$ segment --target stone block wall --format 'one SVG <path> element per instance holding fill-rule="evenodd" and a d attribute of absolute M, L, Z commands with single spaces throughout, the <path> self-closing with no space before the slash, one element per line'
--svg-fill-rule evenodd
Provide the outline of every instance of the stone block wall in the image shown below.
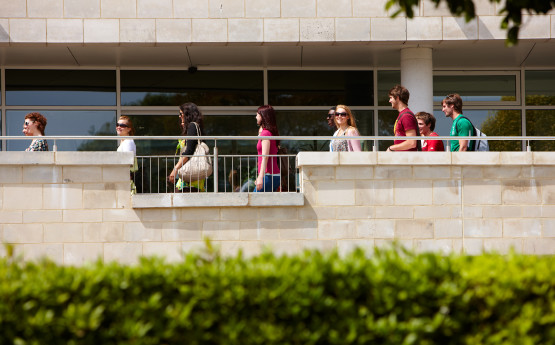
<path fill-rule="evenodd" d="M 257 199 L 254 194 L 240 193 L 197 194 L 188 201 L 188 194 L 129 195 L 129 167 L 133 159 L 128 153 L 62 152 L 37 153 L 0 152 L 0 241 L 13 244 L 17 254 L 30 261 L 45 255 L 57 262 L 70 265 L 79 265 L 98 258 L 133 264 L 142 255 L 159 255 L 171 260 L 181 260 L 182 253 L 204 247 L 204 238 L 209 238 L 226 254 L 235 254 L 240 248 L 247 255 L 256 255 L 267 246 L 277 253 L 298 253 L 304 249 L 337 250 L 344 253 L 358 246 L 369 249 L 389 244 L 395 240 L 414 250 L 477 254 L 487 250 L 507 253 L 512 247 L 517 252 L 542 255 L 555 253 L 555 154 L 551 152 L 428 153 L 372 152 L 349 153 L 303 152 L 297 156 L 301 172 L 302 193 L 266 193 Z M 5 249 L 1 246 L 0 255 L 5 255 Z"/>
<path fill-rule="evenodd" d="M 412 21 L 402 16 L 391 20 L 390 16 L 396 9 L 385 11 L 386 0 L 224 0 L 217 1 L 197 0 L 0 0 L 0 44 L 78 44 L 99 43 L 122 44 L 132 43 L 159 44 L 186 43 L 230 43 L 331 42 L 406 41 L 477 40 L 505 39 L 507 33 L 499 28 L 502 18 L 498 14 L 503 5 L 482 1 L 475 1 L 477 18 L 467 24 L 463 18 L 452 17 L 444 4 L 438 8 L 430 1 L 422 1 Z M 553 15 L 524 15 L 520 39 L 555 39 L 555 28 Z"/>

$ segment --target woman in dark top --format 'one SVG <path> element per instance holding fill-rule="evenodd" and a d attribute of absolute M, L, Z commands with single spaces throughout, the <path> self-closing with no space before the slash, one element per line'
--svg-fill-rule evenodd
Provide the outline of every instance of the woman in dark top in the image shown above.
<path fill-rule="evenodd" d="M 204 191 L 204 180 L 196 181 L 184 181 L 180 179 L 176 182 L 175 181 L 178 171 L 189 159 L 193 155 L 198 144 L 198 140 L 180 140 L 177 146 L 177 150 L 181 153 L 181 156 L 168 178 L 171 183 L 176 185 L 176 191 Z M 180 105 L 180 112 L 179 116 L 180 120 L 180 125 L 182 129 L 182 135 L 191 136 L 201 136 L 204 129 L 203 124 L 203 116 L 196 104 L 190 102 Z"/>

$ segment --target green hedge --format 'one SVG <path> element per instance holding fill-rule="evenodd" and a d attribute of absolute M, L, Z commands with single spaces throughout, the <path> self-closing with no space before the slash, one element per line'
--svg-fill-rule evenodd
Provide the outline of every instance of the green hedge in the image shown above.
<path fill-rule="evenodd" d="M 209 252 L 199 255 L 189 255 L 182 263 L 169 264 L 157 259 L 144 259 L 137 267 L 98 263 L 87 267 L 63 267 L 50 262 L 28 263 L 6 258 L 0 261 L 0 344 L 390 344 L 553 344 L 555 340 L 555 258 L 517 255 L 445 256 L 434 254 L 417 255 L 397 249 L 376 252 L 370 256 L 359 250 L 344 258 L 334 253 L 307 252 L 299 256 L 279 257 L 269 253 L 248 259 L 242 257 L 224 258 Z"/>

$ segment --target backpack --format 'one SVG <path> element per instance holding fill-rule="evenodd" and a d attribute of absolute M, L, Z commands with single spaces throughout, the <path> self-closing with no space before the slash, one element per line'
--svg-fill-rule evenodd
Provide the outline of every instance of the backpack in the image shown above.
<path fill-rule="evenodd" d="M 487 140 L 485 139 L 482 139 L 478 140 L 474 140 L 474 144 L 472 150 L 469 151 L 480 151 L 485 152 L 489 151 L 489 145 Z M 487 137 L 487 135 L 479 130 L 479 129 L 475 127 L 469 119 L 463 116 L 461 117 L 464 118 L 468 120 L 471 124 L 474 130 L 473 136 L 477 136 L 478 137 L 483 138 Z"/>

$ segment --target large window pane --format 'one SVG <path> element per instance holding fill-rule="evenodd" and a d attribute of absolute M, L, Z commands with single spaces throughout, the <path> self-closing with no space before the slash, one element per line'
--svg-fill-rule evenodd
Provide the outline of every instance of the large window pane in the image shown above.
<path fill-rule="evenodd" d="M 389 96 L 388 94 L 390 89 L 396 85 L 401 83 L 401 75 L 400 71 L 378 71 L 378 105 L 385 106 L 389 105 Z"/>
<path fill-rule="evenodd" d="M 45 129 L 45 135 L 76 135 L 89 136 L 116 135 L 115 127 L 116 115 L 116 111 L 38 111 L 47 118 L 47 125 Z M 58 151 L 109 151 L 117 149 L 117 142 L 110 140 L 57 140 L 57 145 Z M 22 132 L 22 128 L 25 116 L 32 111 L 26 110 L 8 110 L 6 116 L 7 136 L 23 136 Z M 32 137 L 28 137 L 30 140 L 18 140 L 8 141 L 7 148 L 12 151 L 24 151 L 30 144 Z M 54 142 L 49 141 L 49 149 L 53 150 Z"/>
<path fill-rule="evenodd" d="M 110 106 L 116 105 L 116 80 L 115 71 L 101 70 L 6 70 L 6 105 L 37 105 L 41 106 L 52 105 L 75 105 L 80 106 L 99 105 Z"/>
<path fill-rule="evenodd" d="M 394 132 L 393 130 L 395 122 L 399 114 L 399 112 L 395 110 L 380 110 L 378 113 L 378 136 L 394 136 Z M 394 140 L 380 140 L 378 146 L 379 151 L 385 151 L 390 146 L 394 144 Z"/>
<path fill-rule="evenodd" d="M 463 113 L 476 127 L 489 136 L 520 136 L 522 132 L 521 123 L 521 114 L 520 110 L 464 110 Z M 436 119 L 436 127 L 435 131 L 441 136 L 449 136 L 453 121 L 449 118 L 445 117 L 445 114 L 441 110 L 437 110 L 433 112 Z M 506 141 L 499 141 L 489 140 L 490 151 L 521 151 L 521 142 L 516 140 Z"/>
<path fill-rule="evenodd" d="M 122 105 L 151 106 L 175 106 L 187 102 L 193 102 L 202 106 L 246 106 L 263 105 L 263 71 L 199 71 L 192 73 L 185 71 L 148 71 L 122 70 L 121 75 L 121 91 Z"/>
<path fill-rule="evenodd" d="M 463 101 L 495 102 L 506 101 L 516 101 L 516 75 L 435 75 L 433 78 L 434 102 L 441 102 L 448 94 L 455 93 L 460 94 Z"/>
<path fill-rule="evenodd" d="M 526 136 L 553 136 L 555 132 L 555 110 L 526 110 Z M 555 140 L 551 141 L 531 141 L 532 151 L 555 151 Z"/>
<path fill-rule="evenodd" d="M 555 71 L 525 71 L 526 80 L 525 82 L 526 86 L 526 105 L 555 105 Z"/>
<path fill-rule="evenodd" d="M 269 103 L 273 105 L 286 106 L 331 106 L 339 104 L 344 104 L 349 106 L 360 105 L 373 105 L 373 84 L 371 71 L 268 71 L 268 75 Z"/>

